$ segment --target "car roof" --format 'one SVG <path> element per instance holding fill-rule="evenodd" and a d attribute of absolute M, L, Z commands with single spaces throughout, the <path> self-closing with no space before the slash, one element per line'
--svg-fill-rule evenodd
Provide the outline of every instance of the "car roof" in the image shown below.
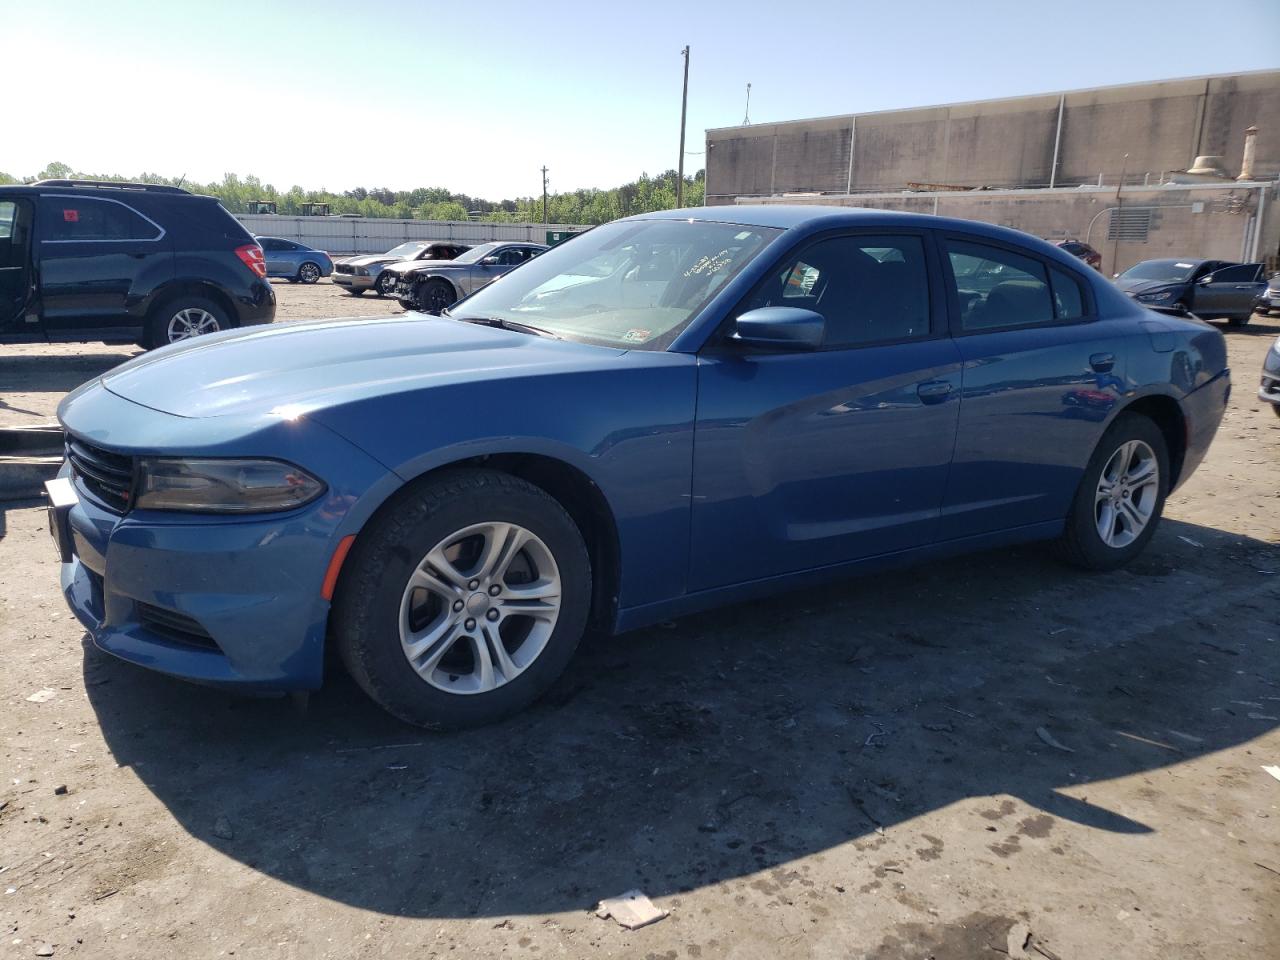
<path fill-rule="evenodd" d="M 1227 261 L 1219 261 L 1213 258 L 1188 258 L 1167 257 L 1163 258 L 1155 258 L 1148 260 L 1141 261 L 1133 266 L 1151 263 L 1181 263 L 1193 265 L 1197 265 L 1209 262 L 1222 262 L 1227 263 Z"/>
<path fill-rule="evenodd" d="M 808 230 L 833 229 L 844 227 L 888 227 L 944 230 L 953 230 L 1023 245 L 1030 239 L 1037 239 L 1024 232 L 977 221 L 874 209 L 826 205 L 752 204 L 678 209 L 637 215 L 626 219 L 700 220 L 746 226 L 769 227 L 786 230 L 801 228 Z"/>

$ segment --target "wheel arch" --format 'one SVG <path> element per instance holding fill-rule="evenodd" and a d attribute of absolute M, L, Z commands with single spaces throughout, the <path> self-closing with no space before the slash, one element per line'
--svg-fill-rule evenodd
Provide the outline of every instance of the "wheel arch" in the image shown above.
<path fill-rule="evenodd" d="M 1164 438 L 1169 458 L 1171 476 L 1168 488 L 1171 492 L 1180 482 L 1188 444 L 1186 418 L 1178 401 L 1172 396 L 1160 393 L 1152 393 L 1137 398 L 1118 410 L 1115 416 L 1125 413 L 1131 413 L 1143 416 L 1155 424 Z"/>
<path fill-rule="evenodd" d="M 611 633 L 616 621 L 621 582 L 620 540 L 616 518 L 600 486 L 583 470 L 563 459 L 544 453 L 505 451 L 458 458 L 434 464 L 388 492 L 365 515 L 356 528 L 345 532 L 355 535 L 357 544 L 361 534 L 377 516 L 388 510 L 420 485 L 448 472 L 471 469 L 491 470 L 520 478 L 542 489 L 560 504 L 579 528 L 587 548 L 592 570 L 592 606 L 588 623 L 593 629 Z M 347 573 L 345 565 L 338 578 L 336 592 L 341 592 Z"/>
<path fill-rule="evenodd" d="M 239 316 L 231 299 L 216 285 L 210 282 L 192 279 L 174 281 L 159 288 L 153 293 L 145 314 L 147 325 L 165 307 L 172 301 L 181 297 L 193 295 L 209 299 L 218 305 L 227 316 L 229 326 L 239 327 Z"/>

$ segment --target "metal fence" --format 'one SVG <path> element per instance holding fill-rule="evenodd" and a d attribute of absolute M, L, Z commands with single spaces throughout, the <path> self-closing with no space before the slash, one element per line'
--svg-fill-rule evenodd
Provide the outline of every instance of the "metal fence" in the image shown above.
<path fill-rule="evenodd" d="M 526 223 L 497 223 L 470 221 L 435 221 L 342 217 L 313 217 L 255 214 L 243 214 L 236 217 L 252 234 L 288 239 L 339 255 L 383 252 L 400 243 L 411 240 L 454 240 L 473 245 L 493 241 L 522 241 L 544 243 L 549 231 L 574 232 L 587 229 L 585 225 Z"/>

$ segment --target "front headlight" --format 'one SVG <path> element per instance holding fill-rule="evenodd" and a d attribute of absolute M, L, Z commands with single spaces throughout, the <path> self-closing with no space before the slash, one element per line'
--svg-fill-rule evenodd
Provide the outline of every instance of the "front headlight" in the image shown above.
<path fill-rule="evenodd" d="M 1136 299 L 1146 302 L 1157 302 L 1170 299 L 1172 296 L 1172 291 L 1162 291 L 1160 292 L 1146 293 L 1138 294 Z"/>
<path fill-rule="evenodd" d="M 144 458 L 139 461 L 139 480 L 134 504 L 137 508 L 188 512 L 241 514 L 281 511 L 296 508 L 314 500 L 324 492 L 326 485 L 296 465 L 269 459 L 176 459 Z"/>
<path fill-rule="evenodd" d="M 364 267 L 357 267 L 355 270 L 355 274 L 361 276 L 368 276 L 369 272 L 368 268 Z"/>

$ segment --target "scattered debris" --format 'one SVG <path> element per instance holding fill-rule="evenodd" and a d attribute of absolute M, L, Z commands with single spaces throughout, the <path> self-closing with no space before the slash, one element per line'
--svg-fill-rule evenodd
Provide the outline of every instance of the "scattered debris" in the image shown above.
<path fill-rule="evenodd" d="M 1255 865 L 1263 869 L 1280 876 L 1280 867 L 1274 865 L 1269 863 L 1259 861 L 1255 861 Z"/>
<path fill-rule="evenodd" d="M 97 902 L 104 900 L 113 896 L 119 892 L 117 888 L 112 888 L 98 894 L 93 897 L 94 901 Z"/>
<path fill-rule="evenodd" d="M 1055 749 L 1065 752 L 1074 753 L 1073 749 L 1066 746 L 1056 739 L 1044 726 L 1036 728 L 1036 735 L 1046 744 Z"/>
<path fill-rule="evenodd" d="M 340 754 L 363 752 L 375 750 L 402 749 L 425 746 L 425 742 L 421 742 L 374 745 L 338 749 L 336 752 Z"/>
<path fill-rule="evenodd" d="M 630 890 L 620 896 L 600 901 L 596 910 L 597 917 L 604 919 L 611 917 L 617 922 L 628 929 L 636 929 L 658 921 L 668 916 L 670 912 L 655 907 L 648 897 L 640 890 Z"/>
<path fill-rule="evenodd" d="M 49 944 L 44 944 L 36 949 L 35 956 L 40 957 L 50 957 L 54 956 L 54 947 Z"/>
<path fill-rule="evenodd" d="M 1200 744 L 1205 742 L 1203 738 L 1184 733 L 1173 729 L 1169 729 L 1168 733 L 1176 737 L 1192 743 Z"/>
<path fill-rule="evenodd" d="M 883 836 L 885 831 L 882 822 L 869 811 L 864 801 L 856 794 L 851 786 L 846 785 L 846 791 L 851 801 L 872 825 L 876 833 Z"/>
<path fill-rule="evenodd" d="M 879 724 L 873 721 L 872 720 L 872 725 L 876 727 L 876 731 L 868 735 L 863 744 L 864 747 L 871 746 L 876 738 L 881 738 L 887 735 L 883 727 Z"/>
<path fill-rule="evenodd" d="M 223 839 L 229 840 L 234 838 L 234 831 L 228 819 L 224 816 L 219 816 L 215 819 L 212 831 L 214 836 Z"/>
<path fill-rule="evenodd" d="M 1036 942 L 1033 942 L 1030 946 L 1048 960 L 1061 960 L 1061 958 L 1055 953 L 1043 945 Z"/>
<path fill-rule="evenodd" d="M 976 719 L 978 718 L 976 714 L 971 713 L 947 706 L 944 706 L 944 709 L 970 719 Z"/>
<path fill-rule="evenodd" d="M 510 918 L 508 918 L 492 925 L 492 929 L 512 929 L 512 922 Z"/>
<path fill-rule="evenodd" d="M 1276 779 L 1280 781 L 1280 766 L 1271 765 L 1273 766 L 1263 765 L 1261 769 Z"/>
<path fill-rule="evenodd" d="M 1274 721 L 1280 720 L 1280 717 L 1273 715 L 1264 714 L 1259 712 L 1251 711 L 1247 715 L 1249 719 L 1259 720 Z"/>
<path fill-rule="evenodd" d="M 1192 546 L 1198 548 L 1203 548 L 1204 544 L 1194 539 L 1183 535 L 1179 535 L 1179 539 Z"/>
<path fill-rule="evenodd" d="M 38 703 L 44 703 L 53 699 L 56 695 L 56 691 L 50 688 L 42 688 L 25 699 L 29 702 Z"/>
<path fill-rule="evenodd" d="M 1050 631 L 1048 634 L 1050 637 L 1058 635 L 1068 630 L 1071 627 L 1064 626 Z"/>
<path fill-rule="evenodd" d="M 954 731 L 954 725 L 948 722 L 926 722 L 922 724 L 924 729 L 934 732 L 950 732 Z"/>
<path fill-rule="evenodd" d="M 1122 685 L 1116 684 L 1112 688 L 1122 694 L 1136 699 L 1136 695 L 1131 691 Z"/>
<path fill-rule="evenodd" d="M 66 785 L 58 785 L 54 790 L 54 795 L 58 796 L 62 796 L 68 794 L 68 789 Z"/>
<path fill-rule="evenodd" d="M 1239 656 L 1239 651 L 1230 648 L 1224 647 L 1206 640 L 1201 640 L 1200 644 L 1220 652 L 1223 653 L 1235 656 Z"/>
<path fill-rule="evenodd" d="M 1026 949 L 1031 939 L 1031 930 L 1027 924 L 1019 922 L 1014 924 L 1007 933 L 1007 952 L 1011 960 L 1028 960 L 1029 956 Z"/>

